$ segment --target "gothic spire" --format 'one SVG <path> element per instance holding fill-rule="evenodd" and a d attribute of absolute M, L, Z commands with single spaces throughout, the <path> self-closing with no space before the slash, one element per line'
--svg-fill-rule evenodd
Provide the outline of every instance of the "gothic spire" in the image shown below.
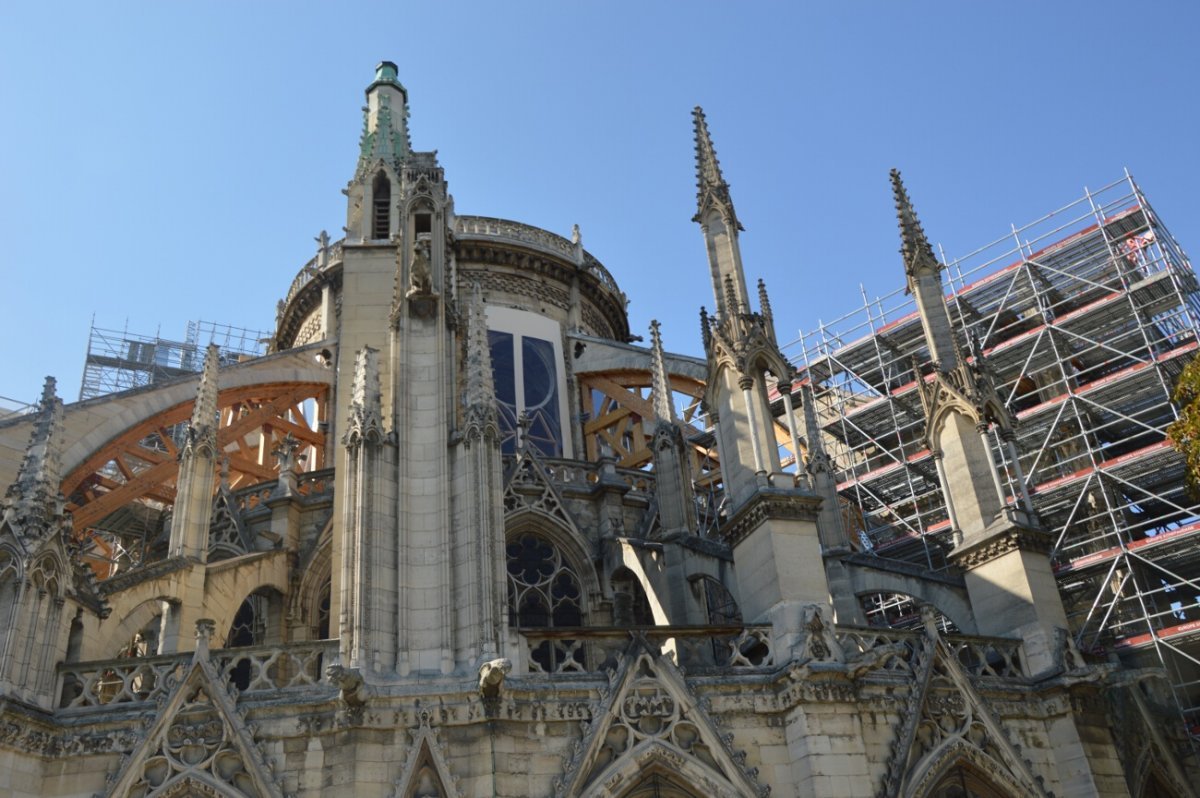
<path fill-rule="evenodd" d="M 672 423 L 675 419 L 674 408 L 671 399 L 671 392 L 668 374 L 666 369 L 660 331 L 660 323 L 656 320 L 652 320 L 650 325 L 651 341 L 652 397 L 656 421 L 660 423 Z"/>
<path fill-rule="evenodd" d="M 208 345 L 197 391 L 197 396 L 187 434 L 184 453 L 203 449 L 211 456 L 216 456 L 217 445 L 219 373 L 219 347 L 215 344 Z"/>
<path fill-rule="evenodd" d="M 697 212 L 692 221 L 701 222 L 706 212 L 714 208 L 722 215 L 729 227 L 739 230 L 744 229 L 737 219 L 729 190 L 729 186 L 723 177 L 713 143 L 709 133 L 705 115 L 701 107 L 697 105 L 693 111 L 695 134 L 695 145 L 697 180 Z"/>
<path fill-rule="evenodd" d="M 892 169 L 890 173 L 902 244 L 901 251 L 906 273 L 911 279 L 920 270 L 930 270 L 934 273 L 939 272 L 941 267 L 933 251 L 902 181 L 899 170 Z"/>
<path fill-rule="evenodd" d="M 806 466 L 810 474 L 832 471 L 832 465 L 823 443 L 821 427 L 818 422 L 815 409 L 815 397 L 811 384 L 806 383 L 801 386 L 801 399 L 803 407 L 805 430 L 805 436 L 808 448 Z"/>
<path fill-rule="evenodd" d="M 6 499 L 18 505 L 18 515 L 32 519 L 45 520 L 58 513 L 52 507 L 59 495 L 61 482 L 60 467 L 61 454 L 59 450 L 63 412 L 63 404 L 56 394 L 56 379 L 48 376 L 45 381 L 43 392 L 32 433 L 15 481 L 8 488 Z"/>
<path fill-rule="evenodd" d="M 407 160 L 412 151 L 407 122 L 409 113 L 406 90 L 398 80 L 396 63 L 384 60 L 376 68 L 375 80 L 366 88 L 367 105 L 363 108 L 364 122 L 360 143 L 360 155 L 356 173 L 360 175 L 380 159 L 394 167 Z"/>
<path fill-rule="evenodd" d="M 941 272 L 942 265 L 937 260 L 902 181 L 898 169 L 890 172 L 901 238 L 901 250 L 907 282 L 907 290 L 914 296 L 921 319 L 928 349 L 938 371 L 953 372 L 961 360 L 955 333 L 945 300 Z"/>
<path fill-rule="evenodd" d="M 478 425 L 484 427 L 497 424 L 493 371 L 487 329 L 486 311 L 480 286 L 477 282 L 473 285 L 469 304 L 467 321 L 466 382 L 464 396 L 468 428 Z"/>

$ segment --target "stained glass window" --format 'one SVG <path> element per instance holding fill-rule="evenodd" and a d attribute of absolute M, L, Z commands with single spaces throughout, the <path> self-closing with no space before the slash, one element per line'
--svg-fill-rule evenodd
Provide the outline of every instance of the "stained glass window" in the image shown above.
<path fill-rule="evenodd" d="M 513 454 L 516 450 L 521 415 L 527 416 L 526 443 L 544 457 L 564 457 L 565 450 L 563 423 L 563 373 L 560 366 L 561 344 L 557 339 L 560 329 L 557 323 L 532 313 L 504 308 L 489 308 L 489 338 L 503 454 Z"/>

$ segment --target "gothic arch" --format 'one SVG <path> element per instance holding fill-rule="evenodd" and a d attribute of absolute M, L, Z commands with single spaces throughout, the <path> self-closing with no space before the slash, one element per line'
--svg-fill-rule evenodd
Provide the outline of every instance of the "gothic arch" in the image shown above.
<path fill-rule="evenodd" d="M 679 784 L 677 778 L 669 772 L 665 773 L 656 768 L 651 772 L 643 776 L 641 780 L 621 796 L 621 798 L 700 798 L 701 794 L 694 792 Z"/>
<path fill-rule="evenodd" d="M 0 653 L 5 649 L 4 640 L 10 630 L 14 628 L 13 614 L 17 609 L 21 583 L 23 579 L 24 569 L 22 560 L 18 553 L 8 546 L 0 544 Z"/>
<path fill-rule="evenodd" d="M 197 795 L 206 798 L 248 798 L 245 794 L 227 785 L 223 785 L 194 773 L 188 773 L 177 777 L 151 794 L 152 798 L 192 798 Z"/>
<path fill-rule="evenodd" d="M 506 536 L 506 567 L 509 601 L 517 603 L 509 608 L 514 618 L 519 616 L 526 601 L 546 602 L 544 608 L 548 617 L 547 622 L 535 624 L 541 626 L 583 626 L 590 613 L 596 592 L 588 584 L 587 572 L 580 565 L 577 554 L 570 551 L 556 536 L 545 534 L 545 529 L 538 527 L 525 527 Z M 577 601 L 578 623 L 566 623 L 554 620 L 559 614 L 559 608 L 569 611 L 569 605 Z M 578 594 L 573 601 L 558 592 L 558 586 L 566 583 L 562 580 L 572 581 Z M 532 625 L 519 618 L 518 625 Z M 584 560 L 584 566 L 590 570 L 590 562 Z M 594 584 L 596 580 L 593 572 L 590 579 Z M 542 563 L 534 560 L 539 556 L 543 558 Z M 556 604 L 555 595 L 561 600 Z M 522 561 L 528 564 L 521 568 Z"/>
<path fill-rule="evenodd" d="M 269 617 L 265 621 L 269 623 L 274 620 L 274 629 L 268 627 L 266 633 L 268 639 L 256 641 L 256 644 L 270 642 L 269 637 L 281 637 L 283 616 L 283 601 L 284 591 L 280 586 L 269 583 L 260 583 L 246 590 L 237 600 L 224 603 L 212 613 L 218 635 L 217 640 L 222 641 L 228 646 L 228 635 L 239 612 L 248 599 L 256 595 L 264 596 L 267 600 Z"/>
<path fill-rule="evenodd" d="M 1155 767 L 1145 770 L 1133 798 L 1181 798 L 1181 793 L 1171 786 L 1172 780 L 1160 768 Z"/>
<path fill-rule="evenodd" d="M 922 580 L 906 574 L 897 573 L 849 561 L 847 565 L 857 601 L 867 595 L 878 593 L 891 593 L 903 595 L 931 605 L 952 622 L 963 634 L 975 634 L 977 628 L 971 606 L 964 587 L 960 587 L 931 580 Z"/>
<path fill-rule="evenodd" d="M 162 598 L 153 598 L 141 602 L 124 615 L 113 630 L 105 632 L 103 636 L 106 645 L 124 645 L 133 639 L 134 635 L 143 629 L 157 616 L 162 616 Z M 99 659 L 107 659 L 117 655 L 111 651 L 95 652 L 100 654 Z"/>
<path fill-rule="evenodd" d="M 543 539 L 558 550 L 579 579 L 583 593 L 583 603 L 582 610 L 585 621 L 603 594 L 599 577 L 587 549 L 577 534 L 543 515 L 530 511 L 522 511 L 506 519 L 506 546 L 518 539 L 521 535 L 530 534 Z"/>
<path fill-rule="evenodd" d="M 23 577 L 24 570 L 23 555 L 24 554 L 7 540 L 0 543 L 0 580 L 6 578 L 6 574 L 11 570 L 15 573 L 15 578 L 19 579 Z"/>
<path fill-rule="evenodd" d="M 902 798 L 939 798 L 936 791 L 956 768 L 968 769 L 976 778 L 981 780 L 1001 798 L 1014 798 L 1033 794 L 1014 777 L 1004 765 L 975 746 L 957 737 L 931 752 L 915 766 L 907 781 L 908 788 Z"/>
<path fill-rule="evenodd" d="M 66 564 L 56 548 L 48 548 L 37 556 L 27 573 L 27 577 L 33 585 L 40 590 L 44 590 L 55 599 L 60 599 L 64 597 L 66 588 L 65 579 L 68 571 Z"/>
<path fill-rule="evenodd" d="M 288 612 L 289 621 L 293 629 L 311 635 L 311 639 L 316 639 L 316 618 L 319 608 L 322 592 L 327 584 L 331 582 L 332 568 L 332 532 L 333 520 L 332 515 L 322 530 L 312 553 L 303 569 L 298 586 L 292 596 Z"/>
<path fill-rule="evenodd" d="M 1132 794 L 1136 798 L 1179 798 L 1189 794 L 1184 786 L 1179 783 L 1178 779 L 1173 778 L 1169 768 L 1165 767 L 1155 744 L 1149 743 L 1140 756 L 1134 771 L 1137 788 Z"/>
<path fill-rule="evenodd" d="M 394 207 L 394 186 L 398 188 L 399 184 L 391 170 L 381 164 L 374 172 L 369 185 L 370 196 L 366 205 L 368 218 L 367 223 L 369 235 L 363 236 L 370 240 L 388 240 L 391 236 Z"/>
<path fill-rule="evenodd" d="M 593 776 L 578 794 L 580 798 L 641 798 L 640 789 L 656 776 L 668 776 L 672 786 L 677 791 L 675 795 L 667 794 L 671 798 L 747 798 L 747 794 L 707 764 L 659 740 L 649 740 L 637 746 Z"/>

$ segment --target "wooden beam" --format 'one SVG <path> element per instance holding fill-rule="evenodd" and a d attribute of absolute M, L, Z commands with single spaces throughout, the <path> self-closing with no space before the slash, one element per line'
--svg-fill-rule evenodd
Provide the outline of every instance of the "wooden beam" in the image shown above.
<path fill-rule="evenodd" d="M 142 496 L 151 488 L 175 476 L 178 471 L 178 461 L 170 460 L 155 465 L 137 474 L 120 488 L 105 494 L 73 511 L 74 522 L 77 530 L 93 525 L 121 506 Z M 308 385 L 300 385 L 284 392 L 243 416 L 231 425 L 218 431 L 217 446 L 221 449 L 251 431 L 274 419 L 276 415 L 313 389 Z"/>

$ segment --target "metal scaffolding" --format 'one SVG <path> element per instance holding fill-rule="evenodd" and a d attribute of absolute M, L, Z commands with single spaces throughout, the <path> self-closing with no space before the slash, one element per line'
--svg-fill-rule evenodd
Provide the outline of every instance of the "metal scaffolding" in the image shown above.
<path fill-rule="evenodd" d="M 184 342 L 122 331 L 91 327 L 79 399 L 83 400 L 153 384 L 171 378 L 200 371 L 204 358 L 203 347 L 216 342 L 221 348 L 220 357 L 222 364 L 232 363 L 246 357 L 258 357 L 266 352 L 265 342 L 270 333 L 204 321 L 188 321 Z"/>
<path fill-rule="evenodd" d="M 1200 286 L 1185 253 L 1162 224 L 1129 174 L 959 259 L 944 260 L 950 309 L 963 343 L 976 336 L 1018 421 L 1016 448 L 1025 483 L 1041 522 L 1054 535 L 1053 563 L 1077 645 L 1086 652 L 1115 654 L 1134 666 L 1163 665 L 1191 733 L 1200 736 L 1200 504 L 1186 492 L 1184 459 L 1167 442 L 1164 429 L 1178 416 L 1170 397 L 1177 376 L 1196 351 L 1200 312 Z M 950 525 L 933 461 L 922 439 L 925 426 L 913 365 L 930 361 L 913 299 L 901 289 L 871 301 L 864 292 L 862 307 L 795 340 L 786 349 L 813 386 L 827 448 L 838 467 L 839 494 L 862 511 L 854 532 L 863 550 L 937 569 L 946 568 Z M 1021 493 L 1011 462 L 993 433 L 993 445 L 1010 503 Z M 867 608 L 884 616 L 884 605 Z"/>

